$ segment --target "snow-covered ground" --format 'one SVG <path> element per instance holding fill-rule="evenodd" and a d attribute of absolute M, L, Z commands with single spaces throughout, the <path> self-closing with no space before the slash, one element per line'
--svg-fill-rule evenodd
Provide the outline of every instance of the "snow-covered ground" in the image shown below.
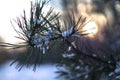
<path fill-rule="evenodd" d="M 13 66 L 9 66 L 11 62 L 8 62 L 0 67 L 0 80 L 59 80 L 54 77 L 58 77 L 57 76 L 55 73 L 56 70 L 57 72 L 57 67 L 56 69 L 55 65 L 47 64 L 41 65 L 41 66 L 37 68 L 35 72 L 31 69 L 33 68 L 27 69 L 29 68 L 22 68 L 22 69 L 19 73 L 17 69 L 15 69 L 15 65 L 16 67 L 15 63 Z"/>

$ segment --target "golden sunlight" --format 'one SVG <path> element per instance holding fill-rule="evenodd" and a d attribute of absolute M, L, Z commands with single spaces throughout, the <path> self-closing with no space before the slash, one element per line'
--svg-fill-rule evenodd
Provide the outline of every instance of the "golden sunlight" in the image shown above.
<path fill-rule="evenodd" d="M 82 30 L 84 34 L 88 34 L 86 33 L 90 34 L 87 36 L 92 37 L 94 36 L 92 35 L 95 35 L 98 31 L 98 29 L 96 23 L 93 21 L 88 22 L 85 26 L 84 26 Z"/>

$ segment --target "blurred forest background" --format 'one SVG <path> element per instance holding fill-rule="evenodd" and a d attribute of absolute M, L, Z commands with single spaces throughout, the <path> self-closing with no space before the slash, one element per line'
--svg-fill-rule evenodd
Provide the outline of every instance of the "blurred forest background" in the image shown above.
<path fill-rule="evenodd" d="M 56 10 L 58 9 L 60 9 L 60 10 L 61 14 L 62 15 L 66 14 L 67 11 L 72 10 L 73 10 L 76 15 L 75 17 L 77 18 L 77 15 L 81 15 L 86 17 L 89 18 L 93 18 L 97 27 L 97 31 L 95 34 L 86 36 L 79 39 L 77 39 L 76 43 L 80 50 L 84 51 L 86 54 L 90 54 L 93 55 L 98 56 L 102 59 L 103 59 L 107 60 L 105 59 L 111 56 L 109 55 L 118 55 L 120 52 L 120 0 L 59 0 L 59 2 L 52 0 L 51 3 L 53 6 L 56 2 L 59 3 L 61 6 L 58 7 L 56 6 L 56 7 L 54 6 Z M 4 64 L 6 61 L 13 60 L 17 57 L 24 53 L 24 49 L 22 49 L 18 51 L 14 50 L 11 52 L 10 53 L 7 49 L 0 46 L 0 65 Z M 53 46 L 53 51 L 52 49 L 49 55 L 49 53 L 44 56 L 43 55 L 42 63 L 56 63 L 60 61 L 61 59 L 61 54 L 59 54 L 63 51 L 59 50 L 59 43 L 58 43 Z M 109 80 L 104 75 L 103 73 L 102 76 L 105 79 L 101 78 L 99 80 Z M 0 35 L 0 42 L 4 41 L 4 39 L 2 39 L 2 35 Z M 91 51 L 94 51 L 95 54 L 91 54 Z M 71 80 L 78 80 L 77 78 L 75 79 L 68 79 Z M 89 80 L 97 80 L 99 79 L 93 79 L 93 78 Z M 0 27 L 1 30 L 3 28 L 1 27 Z M 114 80 L 114 79 L 109 79 L 110 80 Z M 90 51 L 87 49 L 91 49 Z M 92 74 L 96 74 L 95 72 Z M 118 80 L 120 79 L 120 78 L 118 79 L 115 80 Z M 120 58 L 119 55 L 118 58 Z M 61 7 L 61 10 L 60 8 L 59 7 Z M 90 79 L 85 79 L 88 80 Z M 91 24 L 90 26 L 92 26 Z M 69 64 L 71 64 L 70 62 Z M 76 73 L 78 73 L 77 71 Z M 96 65 L 96 62 L 95 63 Z"/>

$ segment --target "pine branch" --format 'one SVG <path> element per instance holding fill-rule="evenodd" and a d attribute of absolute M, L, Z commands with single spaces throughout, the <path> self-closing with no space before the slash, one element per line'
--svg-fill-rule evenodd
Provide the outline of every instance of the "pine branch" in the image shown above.
<path fill-rule="evenodd" d="M 112 66 L 116 66 L 116 62 L 112 62 L 115 61 L 113 57 L 112 59 L 114 60 L 109 61 L 108 59 L 107 61 L 102 59 L 103 58 L 96 57 L 92 55 L 87 54 L 83 52 L 78 49 L 72 44 L 70 44 L 72 43 L 68 41 L 70 40 L 66 40 L 66 43 L 70 46 L 71 46 L 74 51 L 75 51 L 76 55 L 79 55 L 77 56 L 79 60 L 80 57 L 79 56 L 87 57 L 94 60 L 99 62 L 102 63 Z M 111 55 L 111 57 L 112 57 L 112 56 Z"/>

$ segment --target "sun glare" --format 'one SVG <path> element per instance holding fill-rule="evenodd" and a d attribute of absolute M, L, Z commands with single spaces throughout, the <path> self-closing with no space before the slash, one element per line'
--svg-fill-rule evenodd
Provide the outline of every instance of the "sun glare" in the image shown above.
<path fill-rule="evenodd" d="M 92 35 L 96 34 L 98 30 L 97 27 L 96 23 L 93 21 L 89 21 L 91 22 L 88 22 L 82 30 L 85 31 L 82 33 L 89 33 L 89 35 L 88 36 L 92 37 Z"/>

